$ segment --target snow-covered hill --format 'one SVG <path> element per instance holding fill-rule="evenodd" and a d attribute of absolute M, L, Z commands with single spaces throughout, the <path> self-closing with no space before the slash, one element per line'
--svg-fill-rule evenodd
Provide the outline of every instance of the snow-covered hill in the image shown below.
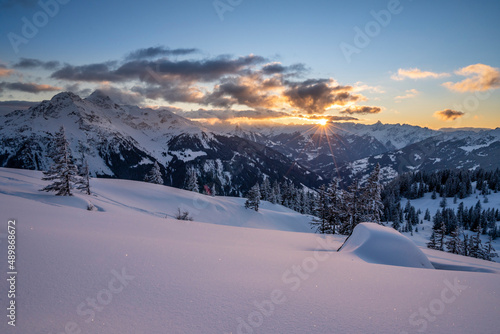
<path fill-rule="evenodd" d="M 17 219 L 17 327 L 8 326 L 5 317 L 0 326 L 0 333 L 204 333 L 418 333 L 496 333 L 500 325 L 497 315 L 500 302 L 500 265 L 442 253 L 428 255 L 432 263 L 454 261 L 463 271 L 424 269 L 368 263 L 350 253 L 336 252 L 344 240 L 341 236 L 326 237 L 307 232 L 309 218 L 266 202 L 260 212 L 244 209 L 242 199 L 204 196 L 164 186 L 121 180 L 91 179 L 95 196 L 58 197 L 38 191 L 44 184 L 40 172 L 0 168 L 0 208 L 2 224 L 0 242 L 5 245 L 7 219 Z M 178 221 L 170 217 L 178 207 L 189 210 L 195 221 Z M 0 267 L 7 268 L 7 255 L 0 256 Z M 89 201 L 97 207 L 99 211 L 87 211 Z M 7 281 L 2 279 L 1 291 L 7 291 Z M 0 300 L 7 301 L 3 292 Z"/>

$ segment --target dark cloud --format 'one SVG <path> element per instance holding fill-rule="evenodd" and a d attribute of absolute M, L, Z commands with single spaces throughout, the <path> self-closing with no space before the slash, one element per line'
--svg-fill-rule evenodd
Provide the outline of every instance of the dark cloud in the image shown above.
<path fill-rule="evenodd" d="M 268 87 L 261 85 L 261 78 L 257 77 L 245 77 L 241 78 L 233 78 L 226 81 L 215 87 L 212 93 L 206 96 L 204 103 L 219 107 L 228 108 L 235 104 L 244 105 L 254 108 L 271 108 L 276 107 L 279 102 L 280 97 L 273 93 L 272 87 Z"/>
<path fill-rule="evenodd" d="M 26 69 L 41 68 L 48 70 L 54 70 L 61 65 L 58 61 L 42 61 L 37 59 L 27 58 L 21 58 L 21 60 L 13 65 L 14 68 Z"/>
<path fill-rule="evenodd" d="M 52 91 L 59 91 L 63 89 L 61 88 L 48 85 L 41 85 L 33 83 L 25 83 L 17 82 L 13 83 L 7 82 L 1 82 L 0 85 L 0 92 L 4 89 L 9 90 L 20 91 L 30 93 L 36 93 Z"/>
<path fill-rule="evenodd" d="M 453 110 L 449 109 L 444 109 L 446 110 L 437 111 L 434 113 L 434 117 L 438 118 L 444 121 L 452 121 L 464 116 L 465 114 L 464 112 L 460 111 Z"/>
<path fill-rule="evenodd" d="M 291 74 L 298 75 L 303 73 L 307 71 L 307 69 L 305 65 L 301 63 L 294 64 L 289 66 L 284 66 L 280 63 L 270 63 L 262 67 L 262 73 L 266 75 L 279 74 Z"/>
<path fill-rule="evenodd" d="M 52 74 L 51 78 L 77 81 L 100 82 L 108 81 L 111 82 L 123 82 L 129 80 L 139 80 L 161 85 L 165 81 L 170 81 L 173 79 L 181 79 L 184 81 L 194 81 L 209 82 L 217 80 L 226 75 L 237 74 L 242 72 L 247 67 L 259 64 L 266 60 L 259 56 L 251 55 L 234 59 L 224 57 L 219 57 L 214 59 L 173 61 L 165 59 L 153 61 L 139 60 L 127 62 L 116 68 L 116 62 L 111 62 L 77 66 L 68 65 L 57 71 Z"/>
<path fill-rule="evenodd" d="M 51 74 L 51 78 L 57 79 L 61 79 L 73 81 L 100 82 L 106 81 L 117 82 L 125 81 L 129 79 L 129 78 L 118 76 L 112 69 L 116 62 L 108 62 L 104 63 L 99 63 L 80 66 L 74 66 L 67 64 L 62 68 Z"/>
<path fill-rule="evenodd" d="M 301 82 L 285 82 L 288 87 L 284 93 L 284 96 L 289 100 L 290 105 L 310 114 L 315 114 L 322 113 L 329 107 L 335 104 L 342 105 L 359 100 L 362 96 L 350 94 L 353 88 L 350 86 L 343 86 L 336 84 L 334 80 L 330 79 L 312 79 Z"/>
<path fill-rule="evenodd" d="M 128 54 L 124 59 L 131 60 L 139 60 L 153 58 L 161 56 L 169 56 L 173 55 L 175 56 L 186 55 L 199 52 L 199 50 L 195 48 L 185 48 L 171 49 L 161 46 L 156 47 L 151 47 L 147 48 L 139 49 Z"/>
<path fill-rule="evenodd" d="M 382 111 L 380 107 L 362 106 L 351 106 L 339 112 L 342 114 L 376 114 L 381 112 Z"/>

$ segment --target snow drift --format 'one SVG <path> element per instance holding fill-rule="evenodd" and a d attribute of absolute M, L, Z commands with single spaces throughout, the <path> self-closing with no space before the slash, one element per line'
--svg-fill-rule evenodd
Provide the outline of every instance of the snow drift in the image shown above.
<path fill-rule="evenodd" d="M 434 269 L 427 257 L 412 241 L 392 228 L 386 227 L 373 223 L 362 223 L 356 226 L 351 236 L 345 242 L 339 251 L 350 253 L 367 262 L 372 263 L 406 267 L 425 268 Z"/>

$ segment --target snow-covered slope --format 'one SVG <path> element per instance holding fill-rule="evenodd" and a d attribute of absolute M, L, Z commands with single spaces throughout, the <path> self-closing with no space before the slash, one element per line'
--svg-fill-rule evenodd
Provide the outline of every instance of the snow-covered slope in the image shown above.
<path fill-rule="evenodd" d="M 168 187 L 129 181 L 92 179 L 96 196 L 57 197 L 37 191 L 43 186 L 39 172 L 0 168 L 0 208 L 2 224 L 0 241 L 5 253 L 7 219 L 17 219 L 17 327 L 8 326 L 5 318 L 0 324 L 1 333 L 169 333 L 403 333 L 497 333 L 500 323 L 497 315 L 500 302 L 500 265 L 441 254 L 443 261 L 457 261 L 472 267 L 489 266 L 490 272 L 449 271 L 389 266 L 358 261 L 337 251 L 344 239 L 338 236 L 327 238 L 316 234 L 269 230 L 273 229 L 302 230 L 308 218 L 268 203 L 261 212 L 245 210 L 241 199 L 202 197 Z M 180 221 L 163 216 L 172 214 L 172 210 L 185 205 L 197 221 Z M 0 268 L 7 268 L 7 255 L 0 256 Z M 100 211 L 86 211 L 88 201 L 97 206 Z M 1 291 L 7 291 L 6 280 L 1 280 Z M 5 307 L 6 298 L 3 292 L 0 298 Z"/>

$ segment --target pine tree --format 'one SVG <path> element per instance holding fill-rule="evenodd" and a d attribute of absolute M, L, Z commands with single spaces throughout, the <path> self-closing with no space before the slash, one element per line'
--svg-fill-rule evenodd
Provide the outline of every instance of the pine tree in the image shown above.
<path fill-rule="evenodd" d="M 424 220 L 430 221 L 431 219 L 431 217 L 429 209 L 426 209 L 426 211 L 424 215 Z"/>
<path fill-rule="evenodd" d="M 79 176 L 81 176 L 77 179 L 76 186 L 77 184 L 77 189 L 88 195 L 91 195 L 90 184 L 90 174 L 89 170 L 88 161 L 84 159 L 81 166 Z"/>
<path fill-rule="evenodd" d="M 269 180 L 270 179 L 266 177 L 263 182 L 261 186 L 261 191 L 262 200 L 269 201 L 271 200 L 272 195 L 272 191 L 271 186 Z"/>
<path fill-rule="evenodd" d="M 380 165 L 377 163 L 374 170 L 370 175 L 365 185 L 362 190 L 362 200 L 361 198 L 362 206 L 362 219 L 363 221 L 379 223 L 380 225 L 383 210 L 384 206 L 381 197 L 382 187 L 380 183 Z"/>
<path fill-rule="evenodd" d="M 436 242 L 436 238 L 434 230 L 431 235 L 430 240 L 427 244 L 427 247 L 431 249 L 436 249 L 437 251 L 438 247 Z"/>
<path fill-rule="evenodd" d="M 464 251 L 463 243 L 460 237 L 461 232 L 459 228 L 457 226 L 450 234 L 450 235 L 446 242 L 447 252 L 455 254 L 458 254 L 463 255 Z"/>
<path fill-rule="evenodd" d="M 492 240 L 493 240 L 492 236 L 490 236 L 483 249 L 484 260 L 493 261 L 494 258 L 499 256 L 498 255 L 495 249 L 492 245 Z"/>
<path fill-rule="evenodd" d="M 42 180 L 53 181 L 52 183 L 40 190 L 42 191 L 56 192 L 56 196 L 73 196 L 71 191 L 75 184 L 78 180 L 77 175 L 78 174 L 77 167 L 73 162 L 69 143 L 66 138 L 64 127 L 62 125 L 60 129 L 55 135 L 53 146 L 53 150 L 49 156 L 52 158 L 53 162 L 48 171 L 45 171 Z"/>
<path fill-rule="evenodd" d="M 162 185 L 164 182 L 161 171 L 159 165 L 157 161 L 155 161 L 155 162 L 149 173 L 145 176 L 144 181 L 155 184 L 158 184 Z"/>
<path fill-rule="evenodd" d="M 258 212 L 260 201 L 261 196 L 260 191 L 260 187 L 258 183 L 252 187 L 247 194 L 247 199 L 245 203 L 245 208 L 249 209 L 253 209 Z"/>
<path fill-rule="evenodd" d="M 431 199 L 435 200 L 437 197 L 436 190 L 433 190 L 431 197 Z"/>
<path fill-rule="evenodd" d="M 199 193 L 199 189 L 197 173 L 195 168 L 193 167 L 191 167 L 188 171 L 187 175 L 186 186 L 186 190 L 195 192 Z"/>
<path fill-rule="evenodd" d="M 327 233 L 331 233 L 332 228 L 330 222 L 330 216 L 328 198 L 326 188 L 323 184 L 319 189 L 317 198 L 315 202 L 315 217 L 311 223 L 312 227 L 316 227 L 316 232 L 323 234 Z"/>
<path fill-rule="evenodd" d="M 480 238 L 480 233 L 481 229 L 479 227 L 474 231 L 475 233 L 470 239 L 470 247 L 469 256 L 476 258 L 484 258 L 482 242 Z"/>
<path fill-rule="evenodd" d="M 440 202 L 440 207 L 442 208 L 446 208 L 447 206 L 447 201 L 446 197 L 443 197 L 441 201 Z"/>

